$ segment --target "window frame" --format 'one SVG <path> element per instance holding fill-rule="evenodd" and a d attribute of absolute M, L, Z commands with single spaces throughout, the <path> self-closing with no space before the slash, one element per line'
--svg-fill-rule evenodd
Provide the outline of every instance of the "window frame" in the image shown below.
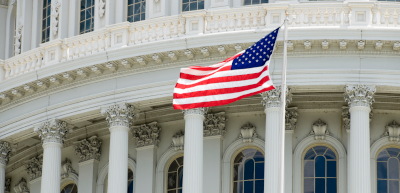
<path fill-rule="evenodd" d="M 69 185 L 74 184 L 76 188 L 78 193 L 79 193 L 78 190 L 78 185 L 74 182 L 70 182 L 68 183 L 67 183 L 61 187 L 60 188 L 60 193 L 62 193 L 62 192 L 66 186 L 67 187 Z"/>
<path fill-rule="evenodd" d="M 42 44 L 50 41 L 51 29 L 50 30 L 51 26 L 51 3 L 53 2 L 50 2 L 50 15 L 47 15 L 48 18 L 49 16 L 50 24 L 47 28 L 47 25 L 46 25 L 45 29 L 43 29 L 44 25 L 43 27 L 43 16 L 44 18 L 43 12 L 44 8 L 43 5 L 45 1 L 49 1 L 47 0 L 42 0 L 41 3 L 42 7 L 41 5 L 41 11 L 40 15 L 41 13 L 40 28 L 40 44 Z M 47 41 L 43 41 L 43 30 L 48 30 L 46 29 L 49 28 L 49 32 L 48 36 L 49 40 Z M 16 24 L 17 26 L 17 23 Z"/>
<path fill-rule="evenodd" d="M 78 16 L 79 14 L 78 27 L 78 35 L 80 35 L 92 32 L 94 31 L 94 23 L 96 8 L 96 0 L 92 0 L 93 2 L 91 6 L 91 7 L 85 7 L 84 11 L 86 12 L 87 9 L 91 9 L 93 6 L 93 13 L 91 13 L 92 15 L 89 19 L 85 18 L 85 19 L 86 20 L 82 21 L 81 14 L 82 10 L 81 3 L 82 0 L 79 0 L 79 9 Z M 86 22 L 87 20 L 92 20 L 91 25 L 93 25 L 93 27 L 91 31 L 89 28 L 89 31 L 85 30 L 86 26 Z M 81 22 L 85 22 L 84 23 L 84 28 L 83 33 L 81 33 Z M 86 17 L 86 13 L 85 13 L 85 17 Z M 88 0 L 83 0 L 86 1 Z M 86 6 L 86 4 L 84 5 Z"/>
<path fill-rule="evenodd" d="M 260 148 L 256 146 L 252 145 L 248 146 L 247 146 L 237 149 L 233 155 L 231 156 L 230 169 L 230 179 L 229 177 L 230 183 L 229 192 L 233 192 L 234 188 L 234 167 L 235 163 L 234 161 L 238 154 L 244 150 L 249 149 L 255 149 L 259 151 L 263 154 L 264 158 L 264 165 L 265 163 L 265 151 Z M 264 179 L 265 181 L 265 176 Z M 265 165 L 264 166 L 265 168 Z"/>
<path fill-rule="evenodd" d="M 378 155 L 384 150 L 388 148 L 395 148 L 400 149 L 400 145 L 392 144 L 388 145 L 385 145 L 381 146 L 375 154 L 374 157 L 374 163 L 371 163 L 374 167 L 375 174 L 370 174 L 373 175 L 374 182 L 370 182 L 376 185 L 373 187 L 376 188 L 370 191 L 372 192 L 377 192 L 378 185 L 377 180 L 378 182 L 378 169 L 377 164 L 378 160 Z M 399 160 L 399 170 L 400 168 L 400 158 Z M 400 182 L 400 172 L 399 174 L 399 184 Z M 389 179 L 386 180 L 389 181 Z M 400 189 L 400 184 L 399 187 Z M 371 149 L 372 151 L 372 148 Z"/>
<path fill-rule="evenodd" d="M 141 4 L 142 3 L 144 2 L 145 4 L 144 19 L 142 19 L 138 21 L 134 21 L 135 12 L 134 11 L 135 11 L 134 7 L 136 3 L 135 4 L 135 0 L 133 0 L 133 5 L 132 3 L 133 11 L 133 16 L 132 14 L 133 20 L 132 22 L 131 22 L 127 19 L 130 17 L 129 14 L 129 0 L 127 0 L 126 3 L 127 7 L 126 5 L 126 21 L 128 21 L 128 22 L 133 23 L 142 21 L 146 20 L 146 13 L 147 9 L 146 11 L 147 4 L 146 0 L 142 0 Z M 140 15 L 144 13 L 140 13 L 139 15 Z"/>
<path fill-rule="evenodd" d="M 253 3 L 249 5 L 246 5 L 244 4 L 246 0 L 241 0 L 241 6 L 256 6 L 259 5 L 257 6 L 264 4 L 266 4 L 270 3 L 271 0 L 267 0 L 269 1 L 266 3 L 261 3 L 262 0 L 260 0 L 260 3 L 258 4 L 253 4 Z"/>
<path fill-rule="evenodd" d="M 340 170 L 339 172 L 339 154 L 335 148 L 328 144 L 324 143 L 315 143 L 305 148 L 301 155 L 301 193 L 304 193 L 304 179 L 305 181 L 304 172 L 304 158 L 306 154 L 310 149 L 315 147 L 318 146 L 324 146 L 330 149 L 335 153 L 336 159 L 336 187 L 337 193 L 340 193 L 339 184 L 340 183 L 339 180 L 340 175 L 339 174 Z M 326 176 L 325 179 L 327 178 Z M 326 183 L 325 186 L 327 185 Z M 314 172 L 315 174 L 315 171 Z M 314 178 L 315 180 L 315 177 Z"/>
<path fill-rule="evenodd" d="M 168 162 L 166 162 L 164 170 L 164 181 L 163 179 L 164 183 L 162 184 L 164 184 L 163 191 L 164 193 L 168 193 L 168 172 L 170 165 L 171 167 L 172 162 L 176 160 L 176 159 L 181 157 L 184 158 L 184 154 L 182 153 L 178 153 L 180 154 L 177 154 L 169 158 Z M 183 165 L 184 167 L 184 164 Z"/>
<path fill-rule="evenodd" d="M 181 14 L 186 12 L 190 12 L 204 10 L 207 8 L 205 6 L 206 0 L 201 0 L 205 3 L 204 4 L 204 8 L 202 9 L 191 10 L 187 11 L 183 11 L 183 3 L 184 5 L 183 0 L 180 0 L 180 12 Z M 198 2 L 198 1 L 202 1 L 200 0 L 195 0 L 197 1 L 197 4 Z M 190 4 L 190 0 L 189 0 L 189 4 Z M 197 5 L 199 4 L 196 5 L 199 6 Z"/>

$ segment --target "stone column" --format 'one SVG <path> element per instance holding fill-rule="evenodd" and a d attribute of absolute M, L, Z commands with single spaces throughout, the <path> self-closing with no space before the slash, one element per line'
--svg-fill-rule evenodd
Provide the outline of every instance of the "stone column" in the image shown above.
<path fill-rule="evenodd" d="M 106 120 L 108 121 L 110 133 L 109 167 L 108 178 L 108 192 L 119 193 L 123 193 L 127 192 L 128 160 L 128 145 L 129 127 L 134 117 L 138 115 L 134 107 L 126 103 L 120 103 L 118 104 L 108 106 L 110 107 L 102 108 L 101 111 L 102 115 L 107 116 Z"/>
<path fill-rule="evenodd" d="M 53 120 L 46 121 L 40 124 L 35 125 L 34 129 L 35 133 L 38 133 L 42 141 L 43 147 L 43 163 L 41 189 L 41 193 L 54 193 L 60 191 L 61 169 L 61 149 L 63 145 L 65 139 L 68 133 L 70 132 L 65 121 L 63 121 L 56 119 L 51 119 Z"/>
<path fill-rule="evenodd" d="M 222 165 L 222 156 L 223 152 L 222 147 L 223 136 L 226 132 L 225 127 L 225 120 L 226 122 L 225 112 L 221 112 L 213 114 L 207 114 L 204 123 L 204 129 L 203 133 L 204 137 L 204 159 L 203 167 L 208 169 L 204 170 L 203 183 L 203 192 L 210 192 L 219 193 L 221 190 L 221 183 L 222 175 L 221 177 Z"/>
<path fill-rule="evenodd" d="M 95 136 L 93 136 L 74 143 L 75 155 L 78 155 L 80 157 L 79 166 L 79 178 L 78 191 L 88 193 L 95 193 L 96 189 L 96 183 L 98 171 L 98 164 L 100 160 L 101 153 L 101 149 L 102 141 Z"/>
<path fill-rule="evenodd" d="M 279 149 L 280 151 L 279 136 L 280 125 L 279 121 L 280 105 L 281 86 L 277 86 L 276 89 L 266 92 L 260 94 L 263 98 L 262 103 L 265 107 L 264 111 L 266 115 L 265 145 L 265 159 L 264 182 L 264 192 L 278 192 L 278 184 L 279 168 L 277 167 L 279 164 Z M 286 98 L 287 100 L 286 104 L 289 104 L 291 100 L 290 90 L 287 88 L 287 94 Z"/>
<path fill-rule="evenodd" d="M 293 191 L 292 187 L 293 179 L 293 168 L 292 170 L 293 162 L 293 138 L 294 132 L 297 127 L 297 119 L 299 115 L 297 111 L 297 107 L 291 107 L 293 108 L 288 108 L 286 109 L 285 118 L 285 124 L 286 122 L 285 129 L 285 164 L 284 162 L 285 170 L 285 193 L 292 193 Z"/>
<path fill-rule="evenodd" d="M 157 157 L 156 153 L 157 153 L 158 144 L 160 141 L 160 133 L 161 129 L 157 124 L 157 122 L 153 122 L 148 124 L 143 124 L 139 126 L 134 126 L 132 130 L 132 134 L 137 141 L 137 163 L 136 176 L 139 177 L 135 179 L 136 181 L 136 192 L 142 192 L 155 193 L 155 170 L 157 161 Z"/>
<path fill-rule="evenodd" d="M 196 108 L 192 109 L 184 110 L 185 127 L 184 156 L 183 182 L 183 193 L 203 193 L 203 124 L 204 116 L 209 108 Z"/>
<path fill-rule="evenodd" d="M 370 163 L 370 142 L 369 119 L 369 114 L 371 110 L 371 106 L 374 101 L 373 96 L 376 91 L 374 86 L 357 85 L 357 86 L 347 84 L 345 92 L 345 101 L 348 102 L 350 115 L 350 128 L 351 132 L 350 139 L 350 150 L 348 172 L 349 177 L 348 182 L 348 193 L 358 192 L 369 193 L 371 192 Z"/>
<path fill-rule="evenodd" d="M 1 150 L 0 159 L 0 193 L 4 193 L 5 189 L 5 180 L 6 182 L 5 173 L 6 165 L 7 165 L 11 150 L 10 144 L 8 142 L 0 141 L 0 152 Z"/>

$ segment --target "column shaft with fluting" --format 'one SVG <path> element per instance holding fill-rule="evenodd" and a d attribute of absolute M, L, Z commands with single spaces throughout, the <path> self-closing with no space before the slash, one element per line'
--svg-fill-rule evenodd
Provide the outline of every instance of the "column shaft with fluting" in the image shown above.
<path fill-rule="evenodd" d="M 370 155 L 370 138 L 369 115 L 371 110 L 371 106 L 374 101 L 373 96 L 375 92 L 375 86 L 355 85 L 347 85 L 346 88 L 345 99 L 348 103 L 350 108 L 349 110 L 350 114 L 350 129 L 351 133 L 350 138 L 348 165 L 348 193 L 355 193 L 359 192 L 366 193 L 371 193 Z"/>
<path fill-rule="evenodd" d="M 108 192 L 117 193 L 126 193 L 127 191 L 128 162 L 128 147 L 129 127 L 131 124 L 134 117 L 138 115 L 134 107 L 126 103 L 119 103 L 102 108 L 101 111 L 102 115 L 107 116 L 106 121 L 107 120 L 110 127 L 110 147 L 109 160 L 108 183 Z"/>
<path fill-rule="evenodd" d="M 202 108 L 198 108 L 194 109 L 184 110 L 185 127 L 184 158 L 183 181 L 183 193 L 203 193 L 203 126 L 204 114 L 206 113 L 206 109 Z"/>

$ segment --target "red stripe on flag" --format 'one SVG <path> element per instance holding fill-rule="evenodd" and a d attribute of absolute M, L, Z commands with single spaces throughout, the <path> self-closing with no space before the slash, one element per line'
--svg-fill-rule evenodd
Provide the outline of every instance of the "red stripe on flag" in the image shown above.
<path fill-rule="evenodd" d="M 276 88 L 274 86 L 270 86 L 259 91 L 240 96 L 236 98 L 224 100 L 215 101 L 203 102 L 199 103 L 183 104 L 184 105 L 173 104 L 174 109 L 182 109 L 180 110 L 188 109 L 206 107 L 210 107 L 223 105 L 231 103 L 241 99 L 247 97 L 264 92 L 274 89 Z"/>
<path fill-rule="evenodd" d="M 226 94 L 240 92 L 247 90 L 253 89 L 258 87 L 262 85 L 266 82 L 270 80 L 268 75 L 267 77 L 262 78 L 259 82 L 251 85 L 249 85 L 238 87 L 225 88 L 208 90 L 192 92 L 190 93 L 184 93 L 182 94 L 174 93 L 173 98 L 176 99 L 188 98 L 193 97 L 197 97 L 215 95 Z"/>
<path fill-rule="evenodd" d="M 227 71 L 231 70 L 231 65 L 227 66 L 225 66 L 219 69 L 219 70 L 209 74 L 205 75 L 195 75 L 184 73 L 180 73 L 180 78 L 183 79 L 192 80 L 196 80 L 200 79 L 205 78 L 214 74 L 218 72 Z"/>
<path fill-rule="evenodd" d="M 184 89 L 194 87 L 196 86 L 209 84 L 216 83 L 226 82 L 239 81 L 257 78 L 265 71 L 268 69 L 268 66 L 266 65 L 263 70 L 257 73 L 241 75 L 237 75 L 224 77 L 220 77 L 212 78 L 193 84 L 188 85 L 182 84 L 177 83 L 175 87 L 176 88 Z"/>

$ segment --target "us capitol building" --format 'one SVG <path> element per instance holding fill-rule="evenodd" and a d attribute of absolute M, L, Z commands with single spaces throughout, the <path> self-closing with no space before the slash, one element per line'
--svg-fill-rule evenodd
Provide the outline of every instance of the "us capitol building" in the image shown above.
<path fill-rule="evenodd" d="M 0 193 L 249 193 L 278 193 L 278 145 L 280 94 L 281 89 L 287 89 L 285 148 L 285 193 L 400 193 L 400 0 L 383 1 L 367 0 L 334 0 L 328 1 L 308 0 L 0 0 Z M 278 89 L 243 99 L 225 106 L 184 110 L 173 110 L 172 103 L 173 90 L 179 75 L 180 68 L 215 64 L 245 49 L 283 23 L 287 14 L 289 21 L 287 88 L 280 88 L 283 50 L 283 31 L 279 34 L 276 48 L 269 67 L 270 76 Z"/>

